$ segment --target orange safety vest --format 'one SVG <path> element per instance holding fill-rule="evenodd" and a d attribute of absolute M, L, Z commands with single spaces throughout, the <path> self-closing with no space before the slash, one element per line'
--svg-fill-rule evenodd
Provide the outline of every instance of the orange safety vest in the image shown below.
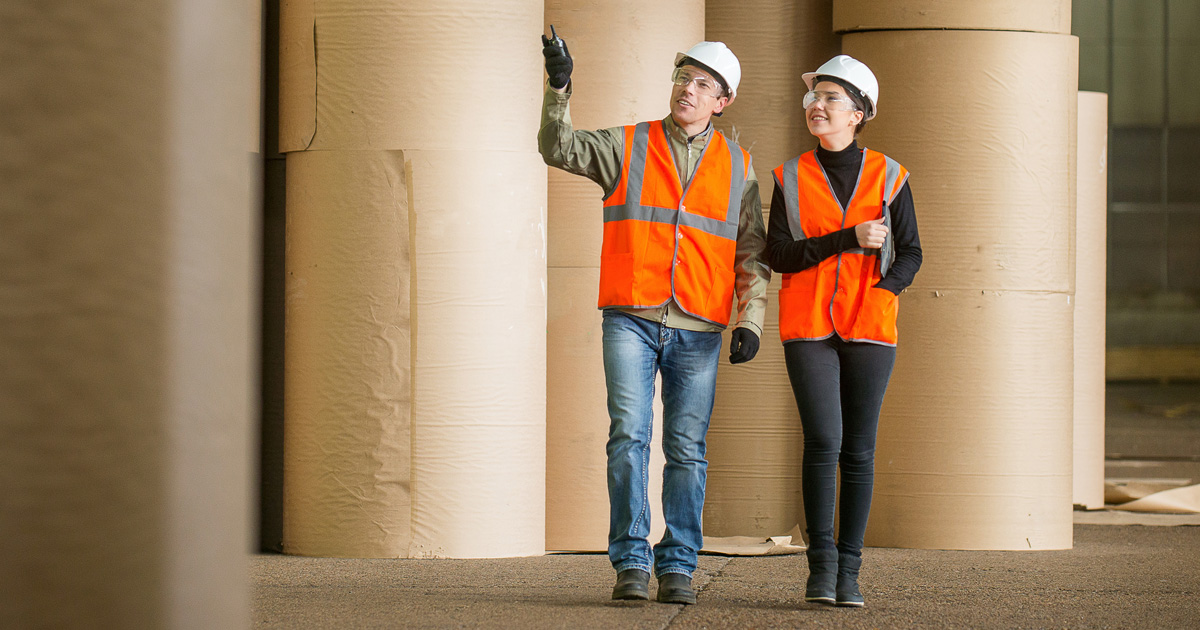
<path fill-rule="evenodd" d="M 735 281 L 734 265 L 742 196 L 751 166 L 750 155 L 715 129 L 686 188 L 680 180 L 662 120 L 624 127 L 624 152 L 620 180 L 604 200 L 604 227 L 598 301 L 598 308 L 659 308 L 674 299 L 684 313 L 726 327 L 730 320 Z"/>
<path fill-rule="evenodd" d="M 830 257 L 803 271 L 783 275 L 779 299 L 780 333 L 783 342 L 824 339 L 836 334 L 844 340 L 894 346 L 897 342 L 898 296 L 874 285 L 886 274 L 894 257 L 889 206 L 908 177 L 908 171 L 897 162 L 878 152 L 863 148 L 863 159 L 857 183 L 848 208 L 842 208 L 814 151 L 807 152 L 776 168 L 773 174 L 783 193 L 789 228 L 794 240 L 826 235 L 882 216 L 889 232 L 883 248 L 878 250 L 857 248 Z"/>

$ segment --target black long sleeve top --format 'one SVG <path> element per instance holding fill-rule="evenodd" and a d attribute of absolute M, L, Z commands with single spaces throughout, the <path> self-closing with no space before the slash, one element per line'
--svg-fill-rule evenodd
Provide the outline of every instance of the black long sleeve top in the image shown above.
<path fill-rule="evenodd" d="M 780 273 L 795 273 L 816 265 L 825 259 L 859 246 L 853 226 L 824 235 L 793 241 L 786 215 L 783 192 L 776 181 L 772 199 L 767 238 L 767 260 L 773 271 Z M 888 274 L 875 285 L 897 294 L 911 284 L 923 260 L 912 194 L 907 180 L 890 206 L 892 218 L 892 234 L 896 255 Z M 845 208 L 853 194 L 863 158 L 856 141 L 841 151 L 830 151 L 818 146 L 817 158 L 828 176 L 832 189 Z"/>

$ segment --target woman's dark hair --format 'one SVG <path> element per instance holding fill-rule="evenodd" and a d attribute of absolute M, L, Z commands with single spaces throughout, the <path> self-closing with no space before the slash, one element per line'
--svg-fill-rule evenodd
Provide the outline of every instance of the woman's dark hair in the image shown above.
<path fill-rule="evenodd" d="M 870 105 L 862 94 L 852 85 L 848 82 L 840 78 L 828 75 L 818 75 L 813 80 L 814 89 L 818 83 L 825 81 L 832 82 L 841 86 L 845 91 L 857 109 L 864 114 L 863 120 L 858 123 L 855 128 L 855 136 L 861 133 L 867 123 L 866 117 L 869 112 Z"/>

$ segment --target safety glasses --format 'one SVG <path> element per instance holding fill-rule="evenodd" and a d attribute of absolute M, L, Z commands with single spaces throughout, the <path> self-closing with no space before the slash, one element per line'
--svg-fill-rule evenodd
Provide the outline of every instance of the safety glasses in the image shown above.
<path fill-rule="evenodd" d="M 724 95 L 724 90 L 718 82 L 714 79 L 705 75 L 696 73 L 689 68 L 679 67 L 674 70 L 672 76 L 672 80 L 675 85 L 681 86 L 685 86 L 689 83 L 694 83 L 697 93 L 715 98 L 719 98 Z"/>
<path fill-rule="evenodd" d="M 807 110 L 820 100 L 825 109 L 835 111 L 856 111 L 857 108 L 849 97 L 836 92 L 812 90 L 806 93 L 803 100 L 803 108 Z"/>

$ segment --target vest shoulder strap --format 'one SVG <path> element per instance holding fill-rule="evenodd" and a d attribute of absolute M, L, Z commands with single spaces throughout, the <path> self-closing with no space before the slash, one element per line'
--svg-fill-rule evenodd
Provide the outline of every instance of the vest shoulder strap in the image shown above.
<path fill-rule="evenodd" d="M 909 174 L 906 168 L 890 157 L 882 155 L 886 163 L 885 173 L 884 201 L 890 206 L 908 178 Z"/>

